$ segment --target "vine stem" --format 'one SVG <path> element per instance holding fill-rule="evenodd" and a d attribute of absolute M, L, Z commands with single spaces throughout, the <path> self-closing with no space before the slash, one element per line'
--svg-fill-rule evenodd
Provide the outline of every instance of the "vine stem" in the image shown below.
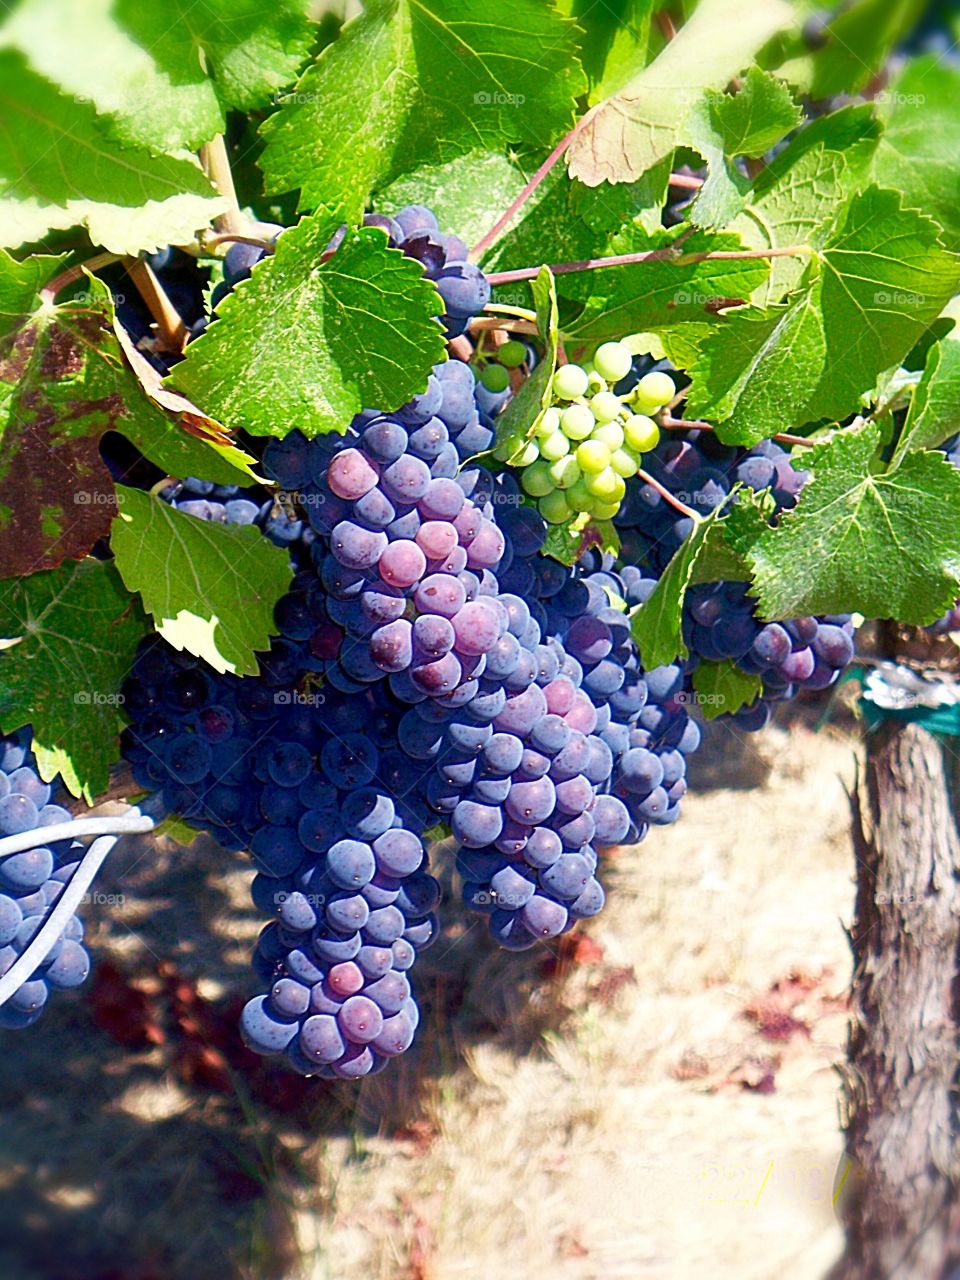
<path fill-rule="evenodd" d="M 182 317 L 173 304 L 156 275 L 146 261 L 138 258 L 131 258 L 126 261 L 126 272 L 146 304 L 157 326 L 158 332 L 165 348 L 173 352 L 182 354 L 186 345 L 187 329 Z"/>
<path fill-rule="evenodd" d="M 154 819 L 135 808 L 121 816 L 76 819 L 5 837 L 0 842 L 0 859 L 39 846 L 70 839 L 80 839 L 91 836 L 131 834 L 143 833 L 152 829 L 155 824 Z"/>
<path fill-rule="evenodd" d="M 584 116 L 561 140 L 541 165 L 504 213 L 483 237 L 472 248 L 469 255 L 470 260 L 477 261 L 488 248 L 493 244 L 504 228 L 508 225 L 570 147 L 583 128 L 584 122 L 588 117 Z"/>
<path fill-rule="evenodd" d="M 539 332 L 536 324 L 528 320 L 490 316 L 476 318 L 471 321 L 469 327 L 471 332 L 481 332 L 491 330 L 503 329 L 508 331 L 535 335 Z"/>
<path fill-rule="evenodd" d="M 679 266 L 706 261 L 767 259 L 788 256 L 803 256 L 813 253 L 809 246 L 797 245 L 785 247 L 749 250 L 706 251 L 694 253 L 678 254 L 673 247 L 643 252 L 551 265 L 550 269 L 554 275 L 573 273 L 616 266 L 662 261 Z M 541 268 L 531 267 L 487 274 L 487 280 L 492 285 L 502 284 L 535 278 Z"/>
<path fill-rule="evenodd" d="M 694 175 L 690 175 L 678 173 L 671 173 L 669 181 L 669 185 L 676 188 L 691 190 L 699 190 L 702 186 L 705 180 Z"/>
<path fill-rule="evenodd" d="M 68 268 L 53 278 L 44 286 L 39 295 L 42 303 L 49 306 L 54 303 L 57 294 L 70 284 L 82 277 L 86 271 L 93 273 L 104 267 L 121 260 L 122 255 L 104 252 Z"/>
<path fill-rule="evenodd" d="M 660 418 L 660 424 L 667 429 L 690 430 L 703 430 L 716 433 L 716 426 L 701 420 L 690 420 L 674 417 L 670 414 L 663 414 Z M 787 433 L 778 433 L 769 438 L 777 442 L 809 448 L 815 447 L 817 442 L 804 437 Z"/>
<path fill-rule="evenodd" d="M 637 476 L 656 490 L 664 499 L 670 505 L 683 515 L 697 521 L 701 519 L 698 513 L 686 505 L 650 474 L 643 469 L 638 469 Z"/>
<path fill-rule="evenodd" d="M 228 208 L 214 219 L 214 228 L 219 234 L 230 233 L 245 234 L 249 229 L 247 219 L 241 214 L 224 137 L 221 133 L 210 141 L 202 145 L 199 152 L 201 164 L 211 181 L 222 197 L 228 201 Z"/>

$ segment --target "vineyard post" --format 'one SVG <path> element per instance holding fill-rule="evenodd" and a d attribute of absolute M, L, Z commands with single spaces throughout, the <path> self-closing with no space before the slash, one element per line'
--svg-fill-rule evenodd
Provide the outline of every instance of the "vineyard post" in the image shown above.
<path fill-rule="evenodd" d="M 955 738 L 939 739 L 919 723 L 890 718 L 866 734 L 864 778 L 851 798 L 857 887 L 854 923 L 849 935 L 854 960 L 852 1017 L 844 1082 L 845 1155 L 838 1178 L 836 1200 L 846 1235 L 846 1247 L 831 1280 L 872 1280 L 896 1276 L 954 1280 L 960 1260 L 960 1162 L 958 1158 L 957 1086 L 960 1049 L 960 981 L 957 962 L 960 937 L 960 834 L 956 801 L 960 772 Z"/>

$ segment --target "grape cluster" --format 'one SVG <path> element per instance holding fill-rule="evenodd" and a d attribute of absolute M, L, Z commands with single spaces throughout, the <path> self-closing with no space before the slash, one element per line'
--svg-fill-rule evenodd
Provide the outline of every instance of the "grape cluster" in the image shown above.
<path fill-rule="evenodd" d="M 661 433 L 648 414 L 662 407 L 675 395 L 675 385 L 666 372 L 648 372 L 624 397 L 614 389 L 632 370 L 633 357 L 622 343 L 609 342 L 599 346 L 590 369 L 570 364 L 559 367 L 552 382 L 553 404 L 542 412 L 530 439 L 518 434 L 506 437 L 496 448 L 495 457 L 521 469 L 521 486 L 534 499 L 547 522 L 561 524 L 584 512 L 601 519 L 613 518 L 626 494 L 627 480 L 636 474 L 641 465 L 641 455 L 656 447 Z"/>
<path fill-rule="evenodd" d="M 59 841 L 0 858 L 0 975 L 6 974 L 31 941 L 76 870 L 84 846 L 75 841 Z M 0 738 L 0 838 L 37 830 L 72 820 L 69 812 L 51 801 L 51 787 L 39 778 L 29 752 L 29 733 Z M 12 1029 L 27 1027 L 39 1018 L 51 991 L 79 987 L 89 974 L 89 958 L 83 946 L 83 924 L 75 914 L 40 966 L 0 1008 L 0 1027 Z"/>
<path fill-rule="evenodd" d="M 124 748 L 138 784 L 161 792 L 165 806 L 196 826 L 210 830 L 225 847 L 249 850 L 259 870 L 252 890 L 256 905 L 275 919 L 260 938 L 255 965 L 271 990 L 247 1004 L 241 1028 L 248 1044 L 262 1054 L 286 1051 L 294 1065 L 309 1073 L 359 1076 L 408 1046 L 418 1018 L 406 974 L 417 952 L 435 938 L 439 885 L 428 873 L 422 841 L 412 828 L 422 826 L 428 809 L 413 796 L 404 803 L 398 790 L 381 776 L 381 754 L 371 740 L 396 741 L 398 712 L 376 704 L 371 691 L 359 698 L 312 690 L 303 680 L 311 633 L 305 642 L 279 641 L 262 661 L 260 676 L 244 679 L 213 674 L 195 659 L 153 639 L 144 645 L 122 692 L 133 722 L 125 733 Z M 279 617 L 299 606 L 297 589 L 278 605 Z"/>
<path fill-rule="evenodd" d="M 347 693 L 390 675 L 393 690 L 408 702 L 423 696 L 452 699 L 482 668 L 485 655 L 506 629 L 506 616 L 496 601 L 497 582 L 490 572 L 503 556 L 505 538 L 492 519 L 467 498 L 455 478 L 433 474 L 439 453 L 448 443 L 433 414 L 443 393 L 440 379 L 432 377 L 425 392 L 394 415 L 365 414 L 339 442 L 293 440 L 266 452 L 265 465 L 281 482 L 296 484 L 318 536 L 312 551 L 331 616 L 346 632 L 335 669 L 328 671 L 331 682 Z"/>
<path fill-rule="evenodd" d="M 304 538 L 304 522 L 284 508 L 282 503 L 271 498 L 262 498 L 255 489 L 242 490 L 238 485 L 218 485 L 193 477 L 188 477 L 183 480 L 173 480 L 159 490 L 159 496 L 179 511 L 205 521 L 238 526 L 255 524 L 277 546 L 292 547 Z"/>

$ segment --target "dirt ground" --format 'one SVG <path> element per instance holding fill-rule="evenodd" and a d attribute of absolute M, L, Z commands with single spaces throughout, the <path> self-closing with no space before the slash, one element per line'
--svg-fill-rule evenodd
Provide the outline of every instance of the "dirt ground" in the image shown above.
<path fill-rule="evenodd" d="M 607 862 L 607 909 L 559 949 L 510 956 L 495 951 L 474 919 L 447 903 L 445 935 L 417 968 L 424 1019 L 417 1047 L 384 1074 L 361 1085 L 303 1083 L 235 1048 L 234 1013 L 252 989 L 247 955 L 261 923 L 247 902 L 247 862 L 200 840 L 186 850 L 163 838 L 117 853 L 86 912 L 100 976 L 86 998 L 60 998 L 27 1033 L 0 1033 L 1 1275 L 5 1280 L 470 1280 L 616 1280 L 821 1279 L 840 1250 L 841 1236 L 833 1204 L 841 1150 L 838 1109 L 850 957 L 843 931 L 854 899 L 845 784 L 853 780 L 856 737 L 834 727 L 815 734 L 803 717 L 748 741 L 718 728 L 696 762 L 682 820 Z"/>

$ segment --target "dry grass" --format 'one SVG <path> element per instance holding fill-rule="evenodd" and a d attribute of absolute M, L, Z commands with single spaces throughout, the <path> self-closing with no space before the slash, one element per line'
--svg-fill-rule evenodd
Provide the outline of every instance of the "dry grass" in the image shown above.
<path fill-rule="evenodd" d="M 489 948 L 471 917 L 459 917 L 428 958 L 419 986 L 427 1006 L 419 1049 L 364 1086 L 316 1086 L 308 1098 L 271 1109 L 270 1084 L 254 1104 L 185 1083 L 171 1072 L 168 1045 L 130 1054 L 93 1029 L 83 1004 L 58 1001 L 31 1036 L 5 1037 L 0 1067 L 0 1123 L 5 1142 L 0 1273 L 11 1280 L 176 1280 L 206 1272 L 223 1280 L 538 1280 L 735 1278 L 819 1280 L 840 1248 L 830 1195 L 840 1151 L 833 1063 L 841 1056 L 846 1018 L 837 999 L 848 979 L 849 958 L 841 926 L 852 901 L 848 816 L 840 778 L 852 776 L 852 743 L 837 732 L 814 735 L 800 725 L 746 743 L 723 737 L 701 764 L 681 822 L 612 860 L 605 875 L 612 894 L 576 958 L 565 948 L 559 974 L 545 975 L 543 953 L 508 956 Z M 245 904 L 244 862 L 200 847 L 187 852 L 145 843 L 139 865 L 114 869 L 128 901 L 94 932 L 104 951 L 149 971 L 154 953 L 205 981 L 204 994 L 230 996 L 247 988 L 246 952 L 258 924 Z M 794 1032 L 777 1041 L 759 1033 L 771 1006 L 767 1027 Z M 766 996 L 792 970 L 801 981 Z"/>

